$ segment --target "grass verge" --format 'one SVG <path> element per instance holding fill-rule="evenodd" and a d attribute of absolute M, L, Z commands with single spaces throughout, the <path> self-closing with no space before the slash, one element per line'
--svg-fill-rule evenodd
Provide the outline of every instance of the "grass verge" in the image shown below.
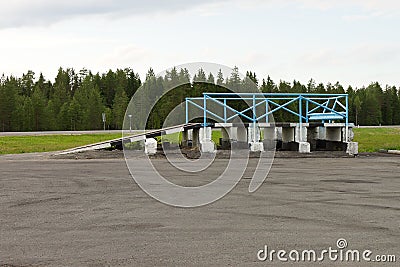
<path fill-rule="evenodd" d="M 12 154 L 36 152 L 45 152 L 62 150 L 98 142 L 104 141 L 121 137 L 121 133 L 107 133 L 105 134 L 92 134 L 70 135 L 55 135 L 33 136 L 0 136 L 0 154 Z M 376 152 L 382 149 L 393 149 L 400 150 L 400 128 L 355 128 L 354 131 L 355 134 L 354 141 L 359 143 L 359 152 Z M 177 133 L 165 137 L 164 141 L 169 141 L 172 143 L 177 143 L 182 137 Z M 218 131 L 213 131 L 212 138 L 215 143 L 219 143 L 219 139 L 222 134 Z"/>
<path fill-rule="evenodd" d="M 354 141 L 359 143 L 359 152 L 376 152 L 382 149 L 389 149 L 400 150 L 400 128 L 354 128 L 354 135 L 355 133 Z"/>
<path fill-rule="evenodd" d="M 23 153 L 40 152 L 57 151 L 89 144 L 104 141 L 121 137 L 121 133 L 109 133 L 107 134 L 92 134 L 70 135 L 53 135 L 31 136 L 0 136 L 0 154 L 14 154 Z"/>

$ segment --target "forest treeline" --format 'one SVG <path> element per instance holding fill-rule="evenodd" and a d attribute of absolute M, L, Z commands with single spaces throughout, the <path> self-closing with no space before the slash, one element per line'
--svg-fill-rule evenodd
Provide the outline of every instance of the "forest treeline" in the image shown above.
<path fill-rule="evenodd" d="M 183 101 L 188 96 L 199 96 L 204 92 L 228 92 L 224 87 L 233 88 L 239 88 L 252 80 L 262 92 L 269 93 L 349 93 L 349 121 L 361 125 L 400 125 L 400 94 L 396 86 L 387 86 L 383 87 L 377 82 L 371 83 L 368 87 L 356 88 L 351 87 L 345 88 L 338 82 L 325 84 L 319 83 L 312 79 L 307 84 L 303 84 L 298 81 L 288 82 L 284 81 L 274 82 L 269 76 L 265 79 L 259 80 L 255 73 L 248 71 L 245 79 L 241 79 L 236 66 L 228 77 L 224 77 L 221 71 L 214 77 L 212 73 L 207 74 L 201 68 L 192 78 L 186 69 L 179 69 L 174 68 L 166 73 L 164 77 L 157 77 L 152 69 L 149 70 L 143 82 L 137 73 L 129 68 L 93 74 L 91 71 L 84 69 L 77 72 L 71 68 L 66 69 L 60 68 L 54 82 L 47 80 L 40 73 L 37 78 L 34 72 L 29 71 L 20 77 L 2 75 L 0 79 L 0 131 L 32 131 L 55 130 L 94 130 L 103 128 L 102 113 L 106 114 L 106 129 L 121 129 L 127 105 L 140 86 L 156 88 L 158 93 L 151 97 L 158 98 L 165 89 L 175 84 L 185 83 L 169 93 L 159 101 L 150 116 L 148 123 L 148 128 L 159 128 L 171 109 Z M 274 115 L 276 121 L 292 121 L 297 119 L 287 112 L 279 112 Z"/>

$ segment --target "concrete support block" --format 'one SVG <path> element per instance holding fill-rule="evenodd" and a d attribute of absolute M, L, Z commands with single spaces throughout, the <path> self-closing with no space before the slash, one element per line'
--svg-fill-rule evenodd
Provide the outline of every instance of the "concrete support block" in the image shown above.
<path fill-rule="evenodd" d="M 310 148 L 310 143 L 306 142 L 301 142 L 297 143 L 299 144 L 299 153 L 310 153 L 311 149 Z"/>
<path fill-rule="evenodd" d="M 188 132 L 188 140 L 192 141 L 193 139 L 193 129 L 189 129 Z"/>
<path fill-rule="evenodd" d="M 199 141 L 200 151 L 203 153 L 214 153 L 216 152 L 215 145 L 212 141 L 212 128 L 210 127 L 203 127 L 199 129 Z"/>
<path fill-rule="evenodd" d="M 357 155 L 358 155 L 358 142 L 347 142 L 347 149 L 346 153 L 347 153 L 352 156 Z"/>
<path fill-rule="evenodd" d="M 214 153 L 216 152 L 215 145 L 212 141 L 208 140 L 204 140 L 206 141 L 201 141 L 200 144 L 200 151 L 203 153 Z"/>
<path fill-rule="evenodd" d="M 157 150 L 157 140 L 153 138 L 147 138 L 145 141 L 145 153 L 149 155 L 153 155 L 156 154 Z"/>
<path fill-rule="evenodd" d="M 263 142 L 251 142 L 249 143 L 250 147 L 250 151 L 253 152 L 260 152 L 264 151 L 264 146 Z"/>

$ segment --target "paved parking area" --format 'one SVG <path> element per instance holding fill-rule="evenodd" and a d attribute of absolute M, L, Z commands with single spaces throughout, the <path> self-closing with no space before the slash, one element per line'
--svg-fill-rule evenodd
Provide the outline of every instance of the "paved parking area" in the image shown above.
<path fill-rule="evenodd" d="M 250 167 L 235 189 L 222 199 L 204 207 L 188 209 L 170 207 L 154 200 L 141 191 L 130 176 L 123 159 L 101 159 L 81 160 L 2 156 L 0 160 L 0 266 L 189 266 L 267 266 L 272 262 L 259 262 L 256 253 L 266 245 L 271 249 L 300 250 L 311 249 L 320 250 L 336 246 L 336 239 L 345 238 L 350 249 L 370 249 L 374 254 L 396 254 L 400 262 L 400 157 L 321 158 L 276 158 L 267 180 L 257 192 L 250 194 L 247 190 L 251 175 Z M 167 161 L 163 159 L 154 159 L 156 166 L 168 172 Z M 207 181 L 207 177 L 191 176 L 175 178 L 185 180 Z M 227 164 L 224 158 L 215 161 L 215 171 Z M 325 261 L 322 265 L 331 266 L 333 262 Z M 294 266 L 303 266 L 307 263 L 297 262 Z M 357 267 L 363 264 L 354 262 Z M 174 178 L 172 170 L 169 175 Z"/>

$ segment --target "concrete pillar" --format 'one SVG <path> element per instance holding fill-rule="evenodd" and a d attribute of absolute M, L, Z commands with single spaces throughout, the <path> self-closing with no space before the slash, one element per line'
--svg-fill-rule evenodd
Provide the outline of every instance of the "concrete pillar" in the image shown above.
<path fill-rule="evenodd" d="M 188 130 L 184 130 L 182 133 L 182 137 L 181 146 L 184 147 L 188 147 L 189 145 L 189 137 Z"/>
<path fill-rule="evenodd" d="M 282 134 L 283 130 L 282 129 L 284 128 L 280 127 L 275 127 L 275 136 L 277 141 L 282 141 Z"/>
<path fill-rule="evenodd" d="M 193 139 L 193 129 L 189 129 L 188 132 L 188 140 L 192 141 Z"/>
<path fill-rule="evenodd" d="M 210 127 L 203 127 L 199 129 L 199 135 L 200 147 L 200 151 L 204 153 L 214 153 L 216 152 L 215 145 L 212 141 L 212 128 Z"/>
<path fill-rule="evenodd" d="M 195 128 L 193 129 L 192 130 L 192 147 L 199 147 L 200 143 L 199 136 L 199 128 Z M 190 132 L 189 133 L 190 135 Z"/>
<path fill-rule="evenodd" d="M 342 130 L 342 139 L 345 143 L 346 141 L 351 142 L 354 138 L 354 133 L 353 128 L 351 125 L 348 129 L 348 140 L 346 140 L 346 127 L 343 127 Z"/>
<path fill-rule="evenodd" d="M 248 143 L 250 148 L 250 151 L 255 152 L 259 152 L 264 151 L 264 145 L 261 141 L 260 143 L 261 136 L 260 133 L 260 129 L 257 124 L 255 126 L 252 122 L 252 124 L 250 124 L 247 130 Z"/>
<path fill-rule="evenodd" d="M 199 138 L 200 142 L 203 141 L 211 141 L 212 137 L 212 128 L 210 127 L 201 127 L 199 130 Z"/>
<path fill-rule="evenodd" d="M 153 155 L 156 154 L 157 150 L 157 140 L 153 138 L 147 138 L 145 141 L 145 153 L 149 155 Z"/>
<path fill-rule="evenodd" d="M 247 129 L 247 131 L 248 143 L 255 142 L 259 142 L 261 138 L 260 137 L 260 129 L 256 124 L 256 127 L 252 124 L 251 123 Z"/>
<path fill-rule="evenodd" d="M 261 131 L 263 134 L 263 138 L 262 142 L 264 147 L 264 150 L 271 151 L 276 149 L 277 135 L 277 133 L 276 128 L 268 123 L 266 124 L 268 125 L 261 125 Z"/>
<path fill-rule="evenodd" d="M 297 142 L 299 146 L 299 150 L 298 148 L 299 153 L 310 153 L 311 149 L 311 145 L 310 144 L 307 140 L 307 130 L 308 124 L 304 124 L 304 125 L 300 127 L 299 123 L 295 128 L 295 142 Z"/>
<path fill-rule="evenodd" d="M 307 127 L 305 126 L 300 127 L 298 124 L 295 128 L 295 142 L 307 142 Z"/>

